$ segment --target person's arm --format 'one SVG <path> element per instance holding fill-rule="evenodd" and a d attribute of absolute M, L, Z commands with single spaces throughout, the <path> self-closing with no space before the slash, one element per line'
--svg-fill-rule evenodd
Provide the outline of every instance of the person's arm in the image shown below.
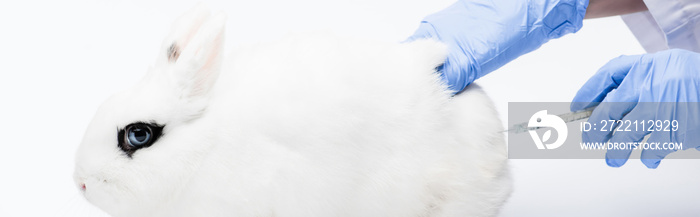
<path fill-rule="evenodd" d="M 589 0 L 588 8 L 586 12 L 585 19 L 599 18 L 604 17 L 621 15 L 638 12 L 644 11 L 648 10 L 643 0 Z"/>

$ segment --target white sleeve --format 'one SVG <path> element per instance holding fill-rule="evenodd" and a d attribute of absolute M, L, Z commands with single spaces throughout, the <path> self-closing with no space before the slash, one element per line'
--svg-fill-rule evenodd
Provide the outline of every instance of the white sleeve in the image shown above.
<path fill-rule="evenodd" d="M 650 53 L 671 48 L 679 48 L 689 50 L 696 52 L 700 52 L 700 1 L 696 0 L 644 0 L 649 11 L 623 15 L 622 18 L 627 25 L 646 51 Z"/>

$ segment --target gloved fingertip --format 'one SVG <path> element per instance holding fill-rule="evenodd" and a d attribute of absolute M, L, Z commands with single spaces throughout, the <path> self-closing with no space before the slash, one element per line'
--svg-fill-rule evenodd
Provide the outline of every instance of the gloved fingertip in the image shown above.
<path fill-rule="evenodd" d="M 439 39 L 437 32 L 434 26 L 428 22 L 424 21 L 422 21 L 417 29 L 416 29 L 412 35 L 402 42 L 403 43 L 414 41 L 419 39 L 430 38 L 437 38 Z"/>
<path fill-rule="evenodd" d="M 642 162 L 647 168 L 652 169 L 656 169 L 659 165 L 661 161 L 661 159 L 641 159 Z"/>
<path fill-rule="evenodd" d="M 576 102 L 572 102 L 570 105 L 570 111 L 576 111 L 581 110 L 579 109 L 583 106 L 580 104 L 584 104 L 582 103 Z"/>
<path fill-rule="evenodd" d="M 661 161 L 667 157 L 670 154 L 677 150 L 659 149 L 656 150 L 650 149 L 643 150 L 641 155 L 641 159 L 640 159 L 645 166 L 650 169 L 654 169 L 658 167 Z M 655 131 L 646 141 L 652 143 L 657 143 L 659 137 L 666 137 L 664 136 L 659 136 L 662 135 Z"/>
<path fill-rule="evenodd" d="M 583 110 L 589 107 L 590 107 L 591 102 L 577 102 L 575 98 L 572 103 L 570 105 L 570 109 L 572 112 L 579 111 Z"/>
<path fill-rule="evenodd" d="M 609 150 L 607 151 L 605 156 L 606 162 L 607 165 L 611 167 L 620 167 L 624 165 L 628 160 L 631 153 L 631 150 L 626 149 L 624 150 Z"/>
<path fill-rule="evenodd" d="M 572 100 L 570 107 L 571 111 L 579 111 L 599 104 L 605 97 L 601 95 L 600 91 L 605 91 L 600 88 L 602 87 L 597 87 L 598 83 L 594 84 L 590 82 L 586 82 L 578 91 Z"/>
<path fill-rule="evenodd" d="M 451 63 L 449 56 L 444 64 L 437 68 L 448 87 L 454 94 L 458 94 L 464 90 L 467 86 L 473 82 L 467 74 L 469 73 Z"/>
<path fill-rule="evenodd" d="M 622 166 L 626 163 L 627 159 L 611 159 L 606 157 L 606 163 L 608 166 L 618 168 Z"/>

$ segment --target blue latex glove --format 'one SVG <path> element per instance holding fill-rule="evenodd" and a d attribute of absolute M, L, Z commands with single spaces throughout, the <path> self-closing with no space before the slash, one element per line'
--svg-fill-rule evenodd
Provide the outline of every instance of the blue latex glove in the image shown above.
<path fill-rule="evenodd" d="M 645 129 L 649 127 L 649 120 L 673 121 L 677 120 L 678 126 L 677 131 L 670 131 L 643 130 L 633 124 L 631 131 L 619 131 L 615 132 L 595 130 L 584 132 L 582 136 L 583 142 L 640 142 L 650 133 L 646 143 L 665 142 L 682 143 L 684 149 L 700 147 L 700 103 L 690 103 L 700 101 L 700 54 L 684 50 L 675 49 L 652 54 L 629 56 L 622 56 L 612 60 L 601 68 L 593 77 L 588 80 L 578 92 L 571 105 L 571 110 L 576 111 L 599 104 L 587 122 L 599 124 L 601 120 L 646 121 Z M 648 168 L 657 168 L 662 159 L 676 150 L 670 149 L 642 149 L 641 160 Z M 632 149 L 616 150 L 609 149 L 606 154 L 606 161 L 609 166 L 620 167 L 628 160 Z"/>
<path fill-rule="evenodd" d="M 408 41 L 424 38 L 435 38 L 447 44 L 450 50 L 444 65 L 439 69 L 451 90 L 458 93 L 475 80 L 499 68 L 503 65 L 520 56 L 536 49 L 551 39 L 558 38 L 566 34 L 578 31 L 582 27 L 582 23 L 589 0 L 461 0 L 445 9 L 426 17 L 412 36 L 408 38 Z"/>

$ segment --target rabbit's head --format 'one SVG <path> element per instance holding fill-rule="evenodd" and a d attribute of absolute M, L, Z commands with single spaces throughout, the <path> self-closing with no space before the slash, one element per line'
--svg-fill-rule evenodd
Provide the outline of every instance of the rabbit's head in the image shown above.
<path fill-rule="evenodd" d="M 209 93 L 219 74 L 222 56 L 225 15 L 220 13 L 211 17 L 203 6 L 199 6 L 184 15 L 173 25 L 170 35 L 165 39 L 155 65 L 137 85 L 108 99 L 98 110 L 89 126 L 76 155 L 75 181 L 88 200 L 109 213 L 130 216 L 130 213 L 146 213 L 167 202 L 156 198 L 170 198 L 178 193 L 177 189 L 185 184 L 191 177 L 191 172 L 197 164 L 197 153 L 204 153 L 207 146 L 206 136 L 191 132 L 196 119 L 200 117 L 207 108 Z"/>

